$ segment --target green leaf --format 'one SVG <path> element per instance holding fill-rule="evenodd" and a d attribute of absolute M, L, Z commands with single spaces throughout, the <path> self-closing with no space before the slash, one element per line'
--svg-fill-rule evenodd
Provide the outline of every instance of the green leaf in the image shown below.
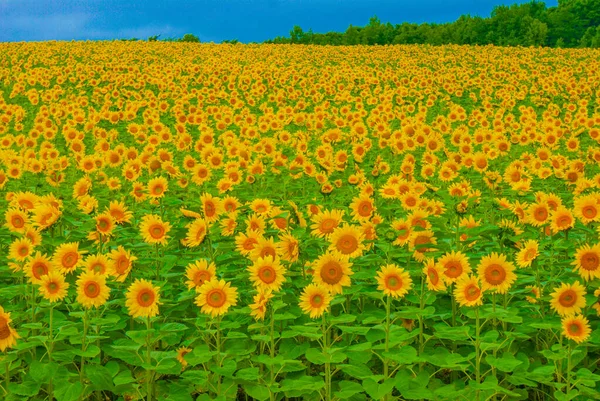
<path fill-rule="evenodd" d="M 362 384 L 362 386 L 367 394 L 374 400 L 380 400 L 391 393 L 395 385 L 395 379 L 388 379 L 380 384 L 374 380 L 370 379 L 365 379 Z"/>
<path fill-rule="evenodd" d="M 270 393 L 267 387 L 253 384 L 245 384 L 247 385 L 243 385 L 243 388 L 249 396 L 259 401 L 263 401 L 269 399 L 270 397 Z"/>
<path fill-rule="evenodd" d="M 83 392 L 83 386 L 79 381 L 72 383 L 65 380 L 64 382 L 57 382 L 55 390 L 55 397 L 57 401 L 74 401 L 78 400 L 81 396 Z M 59 386 L 59 383 L 63 383 L 63 384 Z"/>
<path fill-rule="evenodd" d="M 355 395 L 363 392 L 363 387 L 359 383 L 343 380 L 338 383 L 340 390 L 336 391 L 334 394 L 337 398 L 342 399 L 348 399 Z"/>
<path fill-rule="evenodd" d="M 487 363 L 494 367 L 503 372 L 512 372 L 516 367 L 522 363 L 522 361 L 518 360 L 511 353 L 505 352 L 501 358 L 497 358 L 492 355 L 489 355 L 485 358 Z"/>
<path fill-rule="evenodd" d="M 112 390 L 114 387 L 112 376 L 109 370 L 105 367 L 101 365 L 94 365 L 86 367 L 85 372 L 86 375 L 92 384 L 93 384 L 94 390 Z"/>
<path fill-rule="evenodd" d="M 248 368 L 240 369 L 240 370 L 236 372 L 236 377 L 243 380 L 254 381 L 258 380 L 259 376 L 259 369 L 255 367 L 250 367 L 252 368 Z"/>

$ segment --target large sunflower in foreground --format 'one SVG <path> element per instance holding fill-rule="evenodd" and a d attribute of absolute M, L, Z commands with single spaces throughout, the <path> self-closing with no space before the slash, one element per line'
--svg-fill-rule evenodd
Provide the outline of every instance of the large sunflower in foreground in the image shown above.
<path fill-rule="evenodd" d="M 204 259 L 202 259 L 191 263 L 187 265 L 186 270 L 186 276 L 188 280 L 186 282 L 188 289 L 195 289 L 197 292 L 203 284 L 210 281 L 216 277 L 216 265 L 212 262 L 210 262 Z"/>
<path fill-rule="evenodd" d="M 352 265 L 346 257 L 336 252 L 330 252 L 323 255 L 313 262 L 313 268 L 314 272 L 313 281 L 317 284 L 327 289 L 333 294 L 342 294 L 342 287 L 346 287 L 351 285 L 351 281 L 349 276 L 353 274 L 352 270 L 350 268 Z"/>
<path fill-rule="evenodd" d="M 478 306 L 482 304 L 483 292 L 476 277 L 470 277 L 466 275 L 460 279 L 456 282 L 456 286 L 454 290 L 454 296 L 456 300 L 460 306 Z"/>
<path fill-rule="evenodd" d="M 564 283 L 551 294 L 551 307 L 562 316 L 572 316 L 581 312 L 581 309 L 585 307 L 586 303 L 585 297 L 586 293 L 583 285 L 582 285 L 577 281 L 572 284 Z"/>
<path fill-rule="evenodd" d="M 427 288 L 433 291 L 442 291 L 446 289 L 446 284 L 443 279 L 443 271 L 440 265 L 436 264 L 433 258 L 430 258 L 425 261 L 424 265 L 423 272 L 426 276 Z"/>
<path fill-rule="evenodd" d="M 52 260 L 55 268 L 64 274 L 73 273 L 76 269 L 84 264 L 84 261 L 82 257 L 88 251 L 80 251 L 78 248 L 80 243 L 74 242 L 70 243 L 65 243 L 60 245 L 54 252 Z"/>
<path fill-rule="evenodd" d="M 83 305 L 87 309 L 94 307 L 98 307 L 105 304 L 109 296 L 110 289 L 106 284 L 105 276 L 92 271 L 88 271 L 81 274 L 76 282 L 77 288 L 77 301 Z"/>
<path fill-rule="evenodd" d="M 571 264 L 575 266 L 575 268 L 581 277 L 585 280 L 591 280 L 595 278 L 600 278 L 600 244 L 596 244 L 592 246 L 586 244 L 576 250 L 575 260 Z"/>
<path fill-rule="evenodd" d="M 566 317 L 562 319 L 563 335 L 567 338 L 579 343 L 586 341 L 589 337 L 591 330 L 588 319 L 580 315 L 578 316 Z"/>
<path fill-rule="evenodd" d="M 16 331 L 10 326 L 11 320 L 10 313 L 5 312 L 2 306 L 0 306 L 0 351 L 3 352 L 8 348 L 13 347 L 16 343 L 16 339 L 20 338 Z"/>
<path fill-rule="evenodd" d="M 197 218 L 197 219 L 190 223 L 186 224 L 187 231 L 186 238 L 182 242 L 184 246 L 189 247 L 196 247 L 200 245 L 203 241 L 208 233 L 208 227 L 205 221 L 201 218 Z"/>
<path fill-rule="evenodd" d="M 331 251 L 335 251 L 348 258 L 354 258 L 362 255 L 364 248 L 364 244 L 362 243 L 364 236 L 360 227 L 345 224 L 337 228 L 333 231 L 329 238 L 330 244 L 329 248 Z"/>
<path fill-rule="evenodd" d="M 210 315 L 213 317 L 219 316 L 225 314 L 230 307 L 237 305 L 237 288 L 231 287 L 230 283 L 216 279 L 206 282 L 200 287 L 198 295 L 195 300 L 196 305 L 200 307 L 202 312 Z"/>
<path fill-rule="evenodd" d="M 447 253 L 438 259 L 437 264 L 443 272 L 444 281 L 450 283 L 454 283 L 465 275 L 471 274 L 471 267 L 467 256 L 459 251 L 453 251 Z"/>
<path fill-rule="evenodd" d="M 166 222 L 163 222 L 160 216 L 151 214 L 143 217 L 140 226 L 140 230 L 144 241 L 150 244 L 157 244 L 166 245 L 168 237 L 168 232 L 170 231 L 171 227 L 170 223 Z"/>
<path fill-rule="evenodd" d="M 331 300 L 331 296 L 326 288 L 323 287 L 316 284 L 310 284 L 305 287 L 301 296 L 299 306 L 304 312 L 309 314 L 310 318 L 316 318 L 321 317 L 330 304 Z"/>
<path fill-rule="evenodd" d="M 264 257 L 265 258 L 260 257 L 254 261 L 253 265 L 248 268 L 250 275 L 250 280 L 254 286 L 261 290 L 279 291 L 282 285 L 286 280 L 285 276 L 286 270 L 280 263 L 278 259 L 269 255 Z"/>
<path fill-rule="evenodd" d="M 521 268 L 529 267 L 532 263 L 539 255 L 539 245 L 538 241 L 534 240 L 528 240 L 516 255 L 516 261 L 517 265 Z"/>
<path fill-rule="evenodd" d="M 51 272 L 41 278 L 40 288 L 40 292 L 43 297 L 44 298 L 51 302 L 56 302 L 61 300 L 65 298 L 69 287 L 69 283 L 65 282 L 65 277 L 61 274 L 52 270 Z"/>
<path fill-rule="evenodd" d="M 383 291 L 384 294 L 396 298 L 404 297 L 412 287 L 412 280 L 408 272 L 394 264 L 389 264 L 385 266 L 382 266 L 378 272 L 376 278 L 378 285 L 378 290 Z"/>
<path fill-rule="evenodd" d="M 482 284 L 482 291 L 494 290 L 501 294 L 505 294 L 517 278 L 514 272 L 515 268 L 514 265 L 506 260 L 506 256 L 502 254 L 498 254 L 494 252 L 490 255 L 483 257 L 480 262 L 477 272 Z"/>
<path fill-rule="evenodd" d="M 152 285 L 150 281 L 143 279 L 136 279 L 135 282 L 130 285 L 127 292 L 125 305 L 127 306 L 129 315 L 135 318 L 140 317 L 155 317 L 159 312 L 160 297 L 159 292 L 160 288 Z"/>

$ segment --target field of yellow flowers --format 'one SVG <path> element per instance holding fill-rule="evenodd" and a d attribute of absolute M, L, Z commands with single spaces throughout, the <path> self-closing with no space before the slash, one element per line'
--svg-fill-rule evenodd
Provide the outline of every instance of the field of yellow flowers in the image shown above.
<path fill-rule="evenodd" d="M 0 43 L 0 250 L 0 399 L 5 400 L 230 400 L 600 400 L 600 242 L 600 51 L 450 46 L 333 47 L 119 42 Z"/>

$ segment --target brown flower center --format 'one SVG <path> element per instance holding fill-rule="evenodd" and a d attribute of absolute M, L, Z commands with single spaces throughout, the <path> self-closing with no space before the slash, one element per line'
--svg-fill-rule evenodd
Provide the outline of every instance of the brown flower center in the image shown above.
<path fill-rule="evenodd" d="M 214 308 L 218 308 L 224 305 L 226 301 L 226 296 L 225 292 L 221 289 L 213 289 L 208 292 L 208 293 L 206 297 L 206 303 L 210 306 Z"/>
<path fill-rule="evenodd" d="M 137 296 L 137 300 L 138 304 L 142 307 L 147 307 L 151 306 L 154 302 L 155 300 L 155 296 L 154 292 L 150 289 L 144 289 L 139 292 Z"/>

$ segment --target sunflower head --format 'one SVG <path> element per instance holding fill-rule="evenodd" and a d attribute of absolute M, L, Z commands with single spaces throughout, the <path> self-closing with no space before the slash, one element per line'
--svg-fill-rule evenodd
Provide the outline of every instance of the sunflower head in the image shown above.
<path fill-rule="evenodd" d="M 129 287 L 126 296 L 126 300 L 125 304 L 128 310 L 129 315 L 135 318 L 140 317 L 150 318 L 158 315 L 159 311 L 160 297 L 159 292 L 160 288 L 152 285 L 150 281 L 143 279 L 136 279 Z"/>

